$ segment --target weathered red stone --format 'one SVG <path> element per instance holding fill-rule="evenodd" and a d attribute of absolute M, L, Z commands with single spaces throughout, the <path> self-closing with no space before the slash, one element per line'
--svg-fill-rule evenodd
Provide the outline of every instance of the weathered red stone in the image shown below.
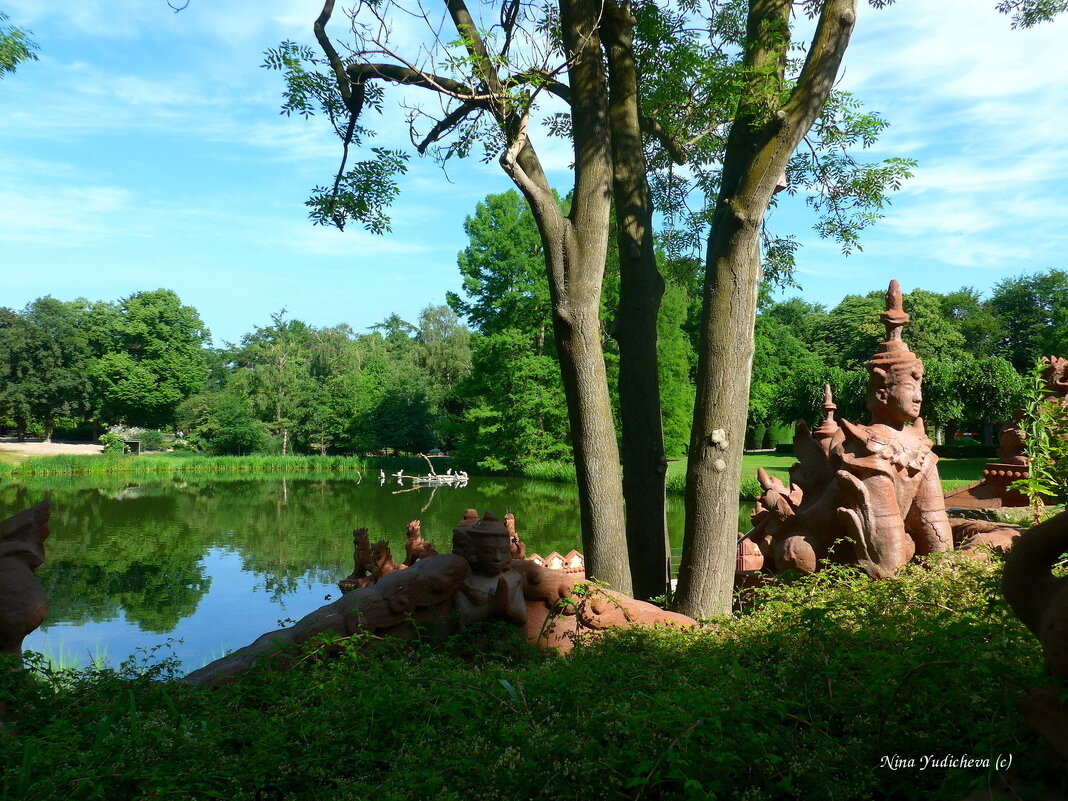
<path fill-rule="evenodd" d="M 45 561 L 44 543 L 49 535 L 50 500 L 47 500 L 0 522 L 0 654 L 21 657 L 23 639 L 43 622 L 48 612 L 48 599 L 34 571 Z"/>

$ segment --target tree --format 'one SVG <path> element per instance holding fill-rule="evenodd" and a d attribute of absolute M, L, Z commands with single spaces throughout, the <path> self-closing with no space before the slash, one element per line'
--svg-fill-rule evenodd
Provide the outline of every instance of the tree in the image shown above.
<path fill-rule="evenodd" d="M 989 303 L 983 301 L 979 292 L 970 287 L 964 287 L 959 290 L 942 295 L 943 315 L 953 321 L 964 340 L 964 349 L 970 354 L 978 358 L 995 356 L 998 345 L 1005 336 L 1004 323 L 992 310 Z"/>
<path fill-rule="evenodd" d="M 551 303 L 545 269 L 544 252 L 537 224 L 526 201 L 514 189 L 504 193 L 489 195 L 476 205 L 475 213 L 465 219 L 464 228 L 470 243 L 457 257 L 466 299 L 454 293 L 447 293 L 449 307 L 468 319 L 482 334 L 489 335 L 506 330 L 531 330 L 533 337 L 532 346 L 536 353 L 545 353 L 551 336 Z"/>
<path fill-rule="evenodd" d="M 450 106 L 419 139 L 422 153 L 453 130 L 461 133 L 437 151 L 442 158 L 465 154 L 480 138 L 500 153 L 500 164 L 525 197 L 539 228 L 552 303 L 553 323 L 575 451 L 582 515 L 583 545 L 590 573 L 619 589 L 629 589 L 618 453 L 601 342 L 599 308 L 606 252 L 612 175 L 606 112 L 607 91 L 600 37 L 600 4 L 586 0 L 560 0 L 553 26 L 561 37 L 546 48 L 516 48 L 535 58 L 521 67 L 511 50 L 513 37 L 523 31 L 530 10 L 518 4 L 507 6 L 500 23 L 501 38 L 491 42 L 462 0 L 452 0 L 445 8 L 458 37 L 458 51 L 438 50 L 451 73 L 442 76 L 410 59 L 397 58 L 397 63 L 371 63 L 371 54 L 392 53 L 390 43 L 374 39 L 389 23 L 380 17 L 368 26 L 354 18 L 353 29 L 362 40 L 345 61 L 325 33 L 335 2 L 327 0 L 314 29 L 325 59 L 315 59 L 310 50 L 287 43 L 268 54 L 268 65 L 286 69 L 291 93 L 285 109 L 309 113 L 315 99 L 333 122 L 347 152 L 350 143 L 360 144 L 369 131 L 359 124 L 364 105 L 381 105 L 381 82 L 414 86 L 435 92 Z M 346 172 L 344 162 L 331 190 L 323 190 L 310 200 L 316 220 L 343 226 L 348 218 L 373 226 L 381 221 L 382 178 L 398 167 L 399 157 L 378 148 L 375 159 Z M 556 92 L 568 97 L 570 115 L 567 121 L 574 149 L 575 182 L 569 214 L 562 214 L 529 134 L 530 113 L 541 92 Z M 363 6 L 362 14 L 386 14 L 390 6 Z M 308 72 L 301 62 L 325 65 L 331 72 Z M 567 75 L 566 87 L 555 76 Z"/>
<path fill-rule="evenodd" d="M 30 303 L 21 314 L 16 315 L 7 310 L 0 320 L 0 343 L 3 362 L 0 371 L 4 379 L 0 392 L 0 402 L 17 424 L 20 435 L 24 435 L 29 424 L 34 421 L 42 424 L 44 440 L 50 442 L 57 418 L 79 414 L 87 408 L 89 388 L 86 378 L 86 366 L 90 353 L 84 323 L 84 309 L 80 302 L 65 303 L 45 296 Z"/>
<path fill-rule="evenodd" d="M 169 289 L 136 292 L 111 307 L 98 304 L 91 309 L 90 329 L 96 355 L 88 367 L 102 419 L 147 428 L 173 427 L 178 405 L 188 397 L 202 390 L 210 372 L 204 351 L 210 337 L 195 308 L 183 304 L 177 294 Z"/>
<path fill-rule="evenodd" d="M 289 453 L 292 430 L 307 416 L 315 384 L 309 372 L 309 327 L 301 321 L 285 319 L 285 309 L 272 315 L 272 325 L 265 327 L 257 327 L 254 332 L 245 336 L 233 356 L 235 371 L 231 386 L 246 398 L 252 410 L 280 440 L 282 455 Z"/>
<path fill-rule="evenodd" d="M 4 77 L 5 73 L 13 73 L 19 63 L 31 60 L 38 60 L 36 53 L 38 46 L 29 36 L 30 32 L 16 26 L 3 24 L 9 20 L 9 16 L 5 12 L 0 12 L 0 80 Z"/>
<path fill-rule="evenodd" d="M 810 129 L 830 95 L 855 22 L 855 0 L 832 0 L 807 6 L 819 17 L 803 68 L 791 86 L 785 81 L 793 3 L 788 0 L 749 0 L 741 79 L 744 85 L 727 140 L 717 201 L 707 242 L 703 319 L 697 376 L 697 397 L 689 453 L 686 499 L 686 524 L 676 600 L 678 610 L 699 617 L 730 612 L 737 523 L 731 512 L 739 491 L 758 291 L 762 274 L 760 254 L 762 220 L 794 150 Z"/>
<path fill-rule="evenodd" d="M 1068 352 L 1068 272 L 1052 269 L 1045 272 L 1023 275 L 1001 281 L 995 286 L 989 301 L 990 307 L 1002 321 L 1004 332 L 997 353 L 1008 359 L 1019 372 L 1026 373 L 1037 358 L 1046 355 L 1058 355 Z"/>

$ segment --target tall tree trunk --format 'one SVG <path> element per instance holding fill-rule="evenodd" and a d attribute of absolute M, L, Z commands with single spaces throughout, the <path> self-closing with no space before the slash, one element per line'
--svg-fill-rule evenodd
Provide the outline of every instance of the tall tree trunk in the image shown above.
<path fill-rule="evenodd" d="M 575 185 L 570 213 L 560 226 L 559 258 L 550 252 L 551 243 L 544 240 L 554 312 L 554 331 L 559 352 L 578 478 L 584 552 L 588 574 L 623 592 L 631 592 L 618 448 L 601 342 L 600 299 L 608 242 L 612 173 L 604 69 L 599 30 L 601 7 L 599 0 L 562 0 L 560 4 L 563 37 L 569 56 L 572 127 L 575 152 Z"/>
<path fill-rule="evenodd" d="M 678 610 L 697 618 L 730 613 L 737 538 L 737 517 L 741 464 L 754 339 L 756 300 L 761 273 L 759 244 L 764 215 L 789 158 L 812 125 L 830 93 L 855 21 L 855 0 L 825 0 L 804 67 L 786 102 L 780 105 L 789 40 L 791 0 L 750 0 L 744 60 L 749 82 L 728 136 L 718 200 L 708 241 L 696 405 L 690 444 L 686 499 L 686 524 L 676 603 Z"/>
<path fill-rule="evenodd" d="M 657 350 L 657 317 L 665 283 L 658 272 L 652 230 L 652 207 L 640 127 L 640 106 L 633 46 L 633 18 L 629 0 L 620 4 L 610 3 L 605 7 L 604 34 L 607 54 L 615 210 L 620 267 L 620 292 L 618 314 L 613 333 L 619 347 L 618 391 L 622 437 L 622 485 L 626 511 L 626 534 L 634 597 L 644 599 L 664 594 L 670 579 L 670 553 L 665 510 L 665 479 L 667 466 L 662 427 Z"/>

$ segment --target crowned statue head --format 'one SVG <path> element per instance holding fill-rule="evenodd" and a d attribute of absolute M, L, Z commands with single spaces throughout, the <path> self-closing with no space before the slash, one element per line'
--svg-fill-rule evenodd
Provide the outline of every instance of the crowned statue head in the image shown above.
<path fill-rule="evenodd" d="M 467 558 L 475 574 L 486 576 L 497 576 L 508 570 L 512 559 L 509 531 L 491 512 L 487 512 L 481 520 L 467 518 L 453 530 L 453 552 Z"/>
<path fill-rule="evenodd" d="M 891 280 L 886 296 L 886 309 L 880 318 L 886 329 L 887 339 L 878 346 L 872 358 L 867 364 L 869 375 L 867 394 L 867 406 L 872 415 L 872 423 L 880 423 L 899 429 L 919 417 L 922 399 L 923 364 L 902 339 L 901 330 L 909 322 L 910 316 L 903 310 L 901 289 L 897 280 Z"/>

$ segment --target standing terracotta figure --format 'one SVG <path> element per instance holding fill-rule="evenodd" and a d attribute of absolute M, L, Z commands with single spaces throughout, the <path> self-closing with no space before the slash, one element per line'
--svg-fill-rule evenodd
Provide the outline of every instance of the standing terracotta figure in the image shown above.
<path fill-rule="evenodd" d="M 800 462 L 791 468 L 791 488 L 762 471 L 758 475 L 765 492 L 758 501 L 751 538 L 758 543 L 777 570 L 815 571 L 820 558 L 857 563 L 874 578 L 892 574 L 915 555 L 951 549 L 952 537 L 931 442 L 926 436 L 921 418 L 923 365 L 901 338 L 901 329 L 908 322 L 897 281 L 892 281 L 887 293 L 886 310 L 881 317 L 888 335 L 868 364 L 867 406 L 873 418 L 867 426 L 841 421 L 841 428 L 833 420 L 834 405 L 828 389 L 825 421 L 812 433 L 800 422 L 793 442 Z"/>
<path fill-rule="evenodd" d="M 49 535 L 48 523 L 51 502 L 47 500 L 0 522 L 0 654 L 21 657 L 23 639 L 43 622 L 48 612 L 48 599 L 34 572 L 45 560 L 44 542 Z"/>

